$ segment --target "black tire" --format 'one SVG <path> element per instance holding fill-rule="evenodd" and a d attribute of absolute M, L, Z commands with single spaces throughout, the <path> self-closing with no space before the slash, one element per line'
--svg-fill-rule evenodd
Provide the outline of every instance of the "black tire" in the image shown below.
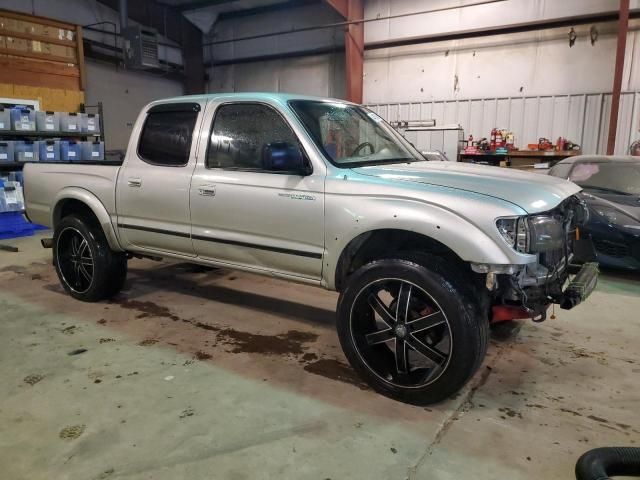
<path fill-rule="evenodd" d="M 438 257 L 421 254 L 374 261 L 363 266 L 349 278 L 339 298 L 337 310 L 337 329 L 341 345 L 350 364 L 373 389 L 389 397 L 411 404 L 426 405 L 442 401 L 456 393 L 469 381 L 484 359 L 488 343 L 488 319 L 481 314 L 481 309 L 471 301 L 469 285 L 461 285 L 459 271 Z M 393 301 L 384 310 L 380 306 L 380 292 Z M 403 325 L 399 312 L 401 305 L 406 305 Z M 395 315 L 396 323 L 388 314 Z M 395 287 L 397 294 L 390 293 Z"/>
<path fill-rule="evenodd" d="M 55 228 L 53 244 L 53 251 L 54 263 L 58 277 L 65 291 L 74 298 L 87 302 L 94 302 L 110 298 L 117 294 L 125 283 L 127 269 L 127 259 L 125 254 L 112 251 L 101 228 L 97 223 L 75 215 L 71 215 L 63 218 Z"/>
<path fill-rule="evenodd" d="M 523 321 L 511 320 L 507 321 L 503 321 L 490 324 L 490 330 L 491 338 L 498 341 L 504 342 L 509 341 L 513 339 L 517 336 L 523 325 Z"/>

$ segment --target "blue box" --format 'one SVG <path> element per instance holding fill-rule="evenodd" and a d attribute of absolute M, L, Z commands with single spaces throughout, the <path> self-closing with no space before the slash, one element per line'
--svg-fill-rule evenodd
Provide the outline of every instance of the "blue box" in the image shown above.
<path fill-rule="evenodd" d="M 12 130 L 19 131 L 36 131 L 36 118 L 35 111 L 24 106 L 16 106 L 11 108 L 11 114 L 10 112 Z"/>
<path fill-rule="evenodd" d="M 8 108 L 3 107 L 5 106 L 0 106 L 0 131 L 4 131 L 11 130 L 11 110 Z"/>
<path fill-rule="evenodd" d="M 0 163 L 9 163 L 14 162 L 14 152 L 13 141 L 0 141 Z"/>
<path fill-rule="evenodd" d="M 37 130 L 41 132 L 60 132 L 60 120 L 58 112 L 46 111 L 36 111 L 36 122 Z"/>
<path fill-rule="evenodd" d="M 35 162 L 39 161 L 39 141 L 14 141 L 13 148 L 14 146 L 14 157 L 16 162 Z"/>
<path fill-rule="evenodd" d="M 100 133 L 100 114 L 91 114 L 83 113 L 81 117 L 81 124 L 82 132 L 85 133 L 96 134 Z"/>
<path fill-rule="evenodd" d="M 24 210 L 24 199 L 22 187 L 18 182 L 6 181 L 0 180 L 0 212 L 10 212 L 15 211 L 20 212 Z"/>
<path fill-rule="evenodd" d="M 60 157 L 62 161 L 78 161 L 82 160 L 81 144 L 73 140 L 61 140 L 60 143 Z"/>
<path fill-rule="evenodd" d="M 82 129 L 82 114 L 73 112 L 60 112 L 59 117 L 60 129 L 62 132 L 73 133 L 81 133 Z"/>
<path fill-rule="evenodd" d="M 41 140 L 39 143 L 39 158 L 41 162 L 57 162 L 61 160 L 60 147 L 60 140 Z"/>

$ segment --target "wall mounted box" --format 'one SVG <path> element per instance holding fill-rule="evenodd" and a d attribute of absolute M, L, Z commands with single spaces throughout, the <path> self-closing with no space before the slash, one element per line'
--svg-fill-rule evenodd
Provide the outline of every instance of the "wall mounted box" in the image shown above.
<path fill-rule="evenodd" d="M 81 114 L 72 112 L 68 113 L 64 112 L 60 112 L 60 128 L 62 132 L 71 133 L 81 133 L 81 124 L 82 118 Z"/>
<path fill-rule="evenodd" d="M 23 106 L 16 106 L 11 108 L 11 124 L 12 130 L 19 131 L 35 131 L 36 127 L 35 119 L 36 119 L 35 111 L 31 109 L 27 108 Z"/>
<path fill-rule="evenodd" d="M 57 162 L 61 160 L 60 147 L 60 141 L 56 140 L 41 140 L 39 144 L 39 158 L 41 162 Z"/>
<path fill-rule="evenodd" d="M 58 112 L 46 111 L 36 111 L 36 122 L 37 130 L 43 132 L 56 132 L 60 131 L 60 115 Z"/>
<path fill-rule="evenodd" d="M 82 160 L 82 154 L 81 143 L 71 140 L 61 140 L 60 143 L 60 156 L 62 161 L 78 161 Z"/>
<path fill-rule="evenodd" d="M 35 162 L 39 161 L 39 141 L 15 141 L 13 146 L 14 148 L 14 158 L 16 162 Z"/>

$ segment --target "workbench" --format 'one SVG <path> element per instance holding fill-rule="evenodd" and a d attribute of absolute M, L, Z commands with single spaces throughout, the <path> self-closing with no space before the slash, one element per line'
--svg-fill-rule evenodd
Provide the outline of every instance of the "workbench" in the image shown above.
<path fill-rule="evenodd" d="M 472 154 L 459 153 L 459 161 L 469 163 L 483 164 L 493 166 L 503 166 L 526 170 L 535 168 L 534 165 L 548 163 L 548 169 L 561 160 L 570 157 L 580 155 L 581 151 L 577 150 L 557 151 L 547 151 L 515 150 L 505 154 L 498 154 L 491 152 Z"/>

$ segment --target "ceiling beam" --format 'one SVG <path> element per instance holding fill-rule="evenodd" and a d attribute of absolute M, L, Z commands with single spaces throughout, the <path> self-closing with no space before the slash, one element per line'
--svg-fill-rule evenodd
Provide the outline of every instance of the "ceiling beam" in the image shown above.
<path fill-rule="evenodd" d="M 227 11 L 220 13 L 218 20 L 226 20 L 234 18 L 243 17 L 279 11 L 283 11 L 292 8 L 301 7 L 307 5 L 319 3 L 319 0 L 287 0 L 280 3 L 266 5 L 247 9 Z"/>
<path fill-rule="evenodd" d="M 192 10 L 214 6 L 218 6 L 237 1 L 238 0 L 198 0 L 174 6 L 175 10 L 182 11 L 182 12 Z"/>

